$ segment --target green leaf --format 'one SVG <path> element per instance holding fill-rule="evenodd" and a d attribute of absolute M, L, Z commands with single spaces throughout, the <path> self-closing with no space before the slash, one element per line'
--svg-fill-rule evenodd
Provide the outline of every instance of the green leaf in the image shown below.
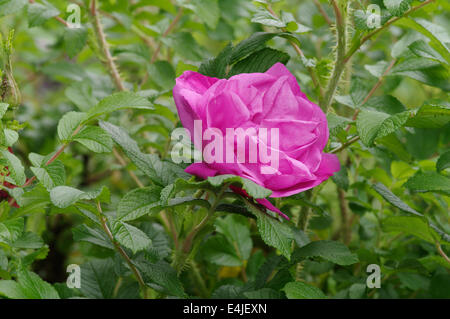
<path fill-rule="evenodd" d="M 72 139 L 80 143 L 92 151 L 98 153 L 108 153 L 112 152 L 113 142 L 110 136 L 106 131 L 99 127 L 95 126 L 85 126 L 81 131 L 74 135 Z"/>
<path fill-rule="evenodd" d="M 57 186 L 65 185 L 66 176 L 65 172 L 64 165 L 61 161 L 57 160 L 49 164 L 42 167 L 32 167 L 30 168 L 40 182 L 49 190 Z"/>
<path fill-rule="evenodd" d="M 169 62 L 165 61 L 157 61 L 149 66 L 149 73 L 150 77 L 158 86 L 164 90 L 170 90 L 174 87 L 175 83 L 175 75 L 176 77 L 175 71 L 173 67 Z"/>
<path fill-rule="evenodd" d="M 445 28 L 424 19 L 413 19 L 409 18 L 407 19 L 402 19 L 398 21 L 400 25 L 413 29 L 421 33 L 426 36 L 430 40 L 429 45 L 439 53 L 445 60 L 450 65 L 450 50 L 445 43 L 450 43 L 450 37 L 448 32 Z"/>
<path fill-rule="evenodd" d="M 28 0 L 0 0 L 0 17 L 18 12 L 23 9 L 23 8 L 28 2 Z"/>
<path fill-rule="evenodd" d="M 73 135 L 76 129 L 81 125 L 83 121 L 85 121 L 87 117 L 86 113 L 76 112 L 69 112 L 63 116 L 58 123 L 57 132 L 58 130 L 58 135 L 61 141 L 68 141 L 72 140 Z"/>
<path fill-rule="evenodd" d="M 437 171 L 440 172 L 450 167 L 450 151 L 447 151 L 447 152 L 441 155 L 437 162 L 436 167 Z"/>
<path fill-rule="evenodd" d="M 100 121 L 100 126 L 111 135 L 112 139 L 120 146 L 133 163 L 153 181 L 158 185 L 165 186 L 173 183 L 178 177 L 188 177 L 189 175 L 184 172 L 182 168 L 172 163 L 163 161 L 155 154 L 145 154 L 141 152 L 136 142 L 128 135 L 124 129 L 107 122 Z"/>
<path fill-rule="evenodd" d="M 240 187 L 246 191 L 248 195 L 256 199 L 269 197 L 272 192 L 269 190 L 263 187 L 248 179 L 234 175 L 226 174 L 207 178 L 207 182 L 211 185 L 215 187 L 219 187 L 225 183 L 229 183 Z"/>
<path fill-rule="evenodd" d="M 216 220 L 215 224 L 217 232 L 223 234 L 227 240 L 231 243 L 240 259 L 243 261 L 249 259 L 251 251 L 253 247 L 253 243 L 251 239 L 249 226 L 248 219 L 242 216 L 231 214 L 223 218 Z"/>
<path fill-rule="evenodd" d="M 407 47 L 415 54 L 420 57 L 431 59 L 445 64 L 449 64 L 439 53 L 432 48 L 423 40 L 416 40 Z"/>
<path fill-rule="evenodd" d="M 268 48 L 264 48 L 252 54 L 246 58 L 240 61 L 233 66 L 230 72 L 230 76 L 239 74 L 244 73 L 264 73 L 269 69 L 275 64 L 279 62 L 285 64 L 289 61 L 290 57 L 289 55 L 283 52 L 274 49 Z"/>
<path fill-rule="evenodd" d="M 339 265 L 345 266 L 353 264 L 359 262 L 358 258 L 355 254 L 351 253 L 349 249 L 343 244 L 339 242 L 335 241 L 319 240 L 321 241 L 315 241 L 295 250 L 292 257 L 293 260 L 300 260 L 303 258 L 320 257 L 327 260 Z"/>
<path fill-rule="evenodd" d="M 128 108 L 133 109 L 144 109 L 149 110 L 153 109 L 151 103 L 145 98 L 135 93 L 129 92 L 120 92 L 109 96 L 103 99 L 95 106 L 88 110 L 88 119 L 90 119 L 106 114 L 114 112 L 119 110 Z"/>
<path fill-rule="evenodd" d="M 194 7 L 194 11 L 197 16 L 206 24 L 212 29 L 215 29 L 218 23 L 220 16 L 220 11 L 218 3 L 218 0 L 193 0 L 192 3 Z"/>
<path fill-rule="evenodd" d="M 205 260 L 211 263 L 216 264 L 222 266 L 227 266 L 231 267 L 243 265 L 243 260 L 239 256 L 235 248 L 228 241 L 224 236 L 220 235 L 216 235 L 207 239 L 201 249 Z"/>
<path fill-rule="evenodd" d="M 65 28 L 64 35 L 64 46 L 66 52 L 70 58 L 74 58 L 83 49 L 86 44 L 88 36 L 88 30 L 84 27 L 79 28 Z"/>
<path fill-rule="evenodd" d="M 387 232 L 400 232 L 406 235 L 413 235 L 424 240 L 433 244 L 435 243 L 438 236 L 436 232 L 430 227 L 424 219 L 420 217 L 404 216 L 393 216 L 385 219 L 382 223 L 383 229 Z"/>
<path fill-rule="evenodd" d="M 15 214 L 18 216 L 22 216 L 27 214 L 32 213 L 44 212 L 45 208 L 51 203 L 49 193 L 46 189 L 42 184 L 38 184 L 31 190 L 25 193 L 17 199 L 17 201 L 20 207 Z"/>
<path fill-rule="evenodd" d="M 123 221 L 129 221 L 134 220 L 142 216 L 149 214 L 157 213 L 160 209 L 160 198 L 161 188 L 157 186 L 148 187 L 136 189 L 128 193 L 123 197 L 119 203 L 117 210 L 118 218 Z"/>
<path fill-rule="evenodd" d="M 424 104 L 423 106 L 416 110 L 412 116 L 410 117 L 405 125 L 409 127 L 424 128 L 441 128 L 447 125 L 450 121 L 450 107 L 444 105 Z"/>
<path fill-rule="evenodd" d="M 58 299 L 60 298 L 55 288 L 48 283 L 43 280 L 36 274 L 27 270 L 23 269 L 18 272 L 18 281 L 20 288 L 20 290 L 25 297 L 26 295 L 26 299 Z"/>
<path fill-rule="evenodd" d="M 268 288 L 263 288 L 258 290 L 252 291 L 248 291 L 243 293 L 246 298 L 250 299 L 283 299 L 283 294 L 280 292 L 274 289 Z"/>
<path fill-rule="evenodd" d="M 348 124 L 352 122 L 352 121 L 344 117 L 339 116 L 333 113 L 328 113 L 327 116 L 328 126 L 330 134 L 330 135 L 334 136 L 338 134 L 340 130 L 341 130 L 348 125 Z"/>
<path fill-rule="evenodd" d="M 312 286 L 300 281 L 292 282 L 288 283 L 284 286 L 283 291 L 285 292 L 288 299 L 323 299 L 327 298 L 326 296 L 319 288 Z"/>
<path fill-rule="evenodd" d="M 112 232 L 116 240 L 122 245 L 130 249 L 135 253 L 139 251 L 143 250 L 147 248 L 151 245 L 151 241 L 146 234 L 139 229 L 133 226 L 128 224 L 121 221 L 112 221 Z"/>
<path fill-rule="evenodd" d="M 94 97 L 92 91 L 92 87 L 88 83 L 82 82 L 75 82 L 65 90 L 65 94 L 67 98 L 77 106 L 81 111 L 85 112 L 98 103 L 98 100 Z"/>
<path fill-rule="evenodd" d="M 421 215 L 421 214 L 402 201 L 402 200 L 390 191 L 386 186 L 381 183 L 377 183 L 372 186 L 374 190 L 378 193 L 388 202 L 394 206 L 405 212 L 410 213 L 414 215 Z"/>
<path fill-rule="evenodd" d="M 201 47 L 199 45 L 194 38 L 191 33 L 187 32 L 178 32 L 161 41 L 174 49 L 174 51 L 179 53 L 181 56 L 190 61 L 194 61 L 194 62 L 203 60 L 204 53 L 204 49 Z"/>
<path fill-rule="evenodd" d="M 436 172 L 419 172 L 409 179 L 403 186 L 414 192 L 441 192 L 445 194 L 450 194 L 450 178 L 447 177 Z"/>
<path fill-rule="evenodd" d="M 409 111 L 398 113 L 394 115 L 390 115 L 382 112 L 374 111 L 363 109 L 359 114 L 356 122 L 357 130 L 362 142 L 368 147 L 372 146 L 377 139 L 387 136 L 404 126 L 411 114 Z"/>
<path fill-rule="evenodd" d="M 83 241 L 87 242 L 103 247 L 114 250 L 115 249 L 113 245 L 107 237 L 104 231 L 89 227 L 83 224 L 72 229 L 73 237 L 74 241 L 78 242 Z"/>
<path fill-rule="evenodd" d="M 102 187 L 99 191 L 86 192 L 67 186 L 57 186 L 50 191 L 50 198 L 52 203 L 56 206 L 60 208 L 66 208 L 74 204 L 80 200 L 88 200 L 97 199 L 101 201 L 107 201 L 104 197 L 109 195 L 105 195 L 105 193 L 110 193 L 106 187 Z"/>
<path fill-rule="evenodd" d="M 391 14 L 396 16 L 400 16 L 404 14 L 410 7 L 412 0 L 383 0 L 383 2 L 386 7 Z"/>
<path fill-rule="evenodd" d="M 115 271 L 114 262 L 110 259 L 104 259 L 102 260 L 94 260 L 84 264 L 81 267 L 81 285 L 80 289 L 84 296 L 88 298 L 101 299 L 109 299 L 114 297 L 114 290 L 118 277 Z"/>
<path fill-rule="evenodd" d="M 174 296 L 182 298 L 186 297 L 183 287 L 177 276 L 176 272 L 167 262 L 163 261 L 159 261 L 155 263 L 152 263 L 148 261 L 143 261 L 136 263 L 143 276 L 146 283 L 152 288 L 158 291 Z"/>
<path fill-rule="evenodd" d="M 48 20 L 60 14 L 59 10 L 52 5 L 45 1 L 43 4 L 35 2 L 28 5 L 28 24 L 30 28 L 33 27 L 39 26 L 43 24 Z"/>
<path fill-rule="evenodd" d="M 26 177 L 25 175 L 24 168 L 20 160 L 15 155 L 4 149 L 1 149 L 0 152 L 3 157 L 3 159 L 6 163 L 6 166 L 8 166 L 8 170 L 10 174 L 7 179 L 11 179 L 14 184 L 18 186 L 19 186 L 23 185 L 26 181 Z"/>
<path fill-rule="evenodd" d="M 227 76 L 228 68 L 229 63 L 230 64 L 231 60 L 231 56 L 233 49 L 231 43 L 221 51 L 217 57 L 209 59 L 201 64 L 199 68 L 198 72 L 209 77 L 224 78 Z"/>
<path fill-rule="evenodd" d="M 263 32 L 258 32 L 251 35 L 251 36 L 237 44 L 233 49 L 230 61 L 231 64 L 235 63 L 253 53 L 263 49 L 266 42 L 278 35 L 277 33 Z"/>
<path fill-rule="evenodd" d="M 6 298 L 15 299 L 26 299 L 27 297 L 22 291 L 20 286 L 16 281 L 10 280 L 0 280 L 0 296 L 5 296 Z M 1 11 L 1 6 L 0 9 Z"/>
<path fill-rule="evenodd" d="M 271 13 L 264 9 L 259 9 L 254 15 L 251 20 L 251 22 L 262 24 L 266 26 L 276 27 L 278 28 L 282 28 L 286 27 L 286 23 L 271 14 Z"/>
<path fill-rule="evenodd" d="M 9 104 L 4 103 L 0 103 L 0 121 L 6 113 L 7 109 L 8 111 Z"/>
<path fill-rule="evenodd" d="M 294 235 L 291 227 L 285 223 L 281 222 L 274 218 L 261 211 L 251 203 L 246 202 L 246 206 L 257 218 L 257 226 L 261 237 L 266 244 L 273 247 L 277 248 L 286 258 L 290 259 L 291 255 L 291 251 L 292 243 Z"/>
<path fill-rule="evenodd" d="M 17 240 L 22 234 L 24 230 L 24 219 L 22 218 L 13 218 L 0 223 L 0 241 L 3 242 L 10 244 Z"/>

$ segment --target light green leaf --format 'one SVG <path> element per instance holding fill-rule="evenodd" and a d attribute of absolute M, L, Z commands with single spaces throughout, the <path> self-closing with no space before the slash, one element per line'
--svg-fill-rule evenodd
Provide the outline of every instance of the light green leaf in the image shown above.
<path fill-rule="evenodd" d="M 269 12 L 265 9 L 259 9 L 254 15 L 252 19 L 251 18 L 251 22 L 262 24 L 266 26 L 276 27 L 278 28 L 282 28 L 286 27 L 286 23 L 282 21 L 278 18 L 274 16 Z"/>
<path fill-rule="evenodd" d="M 18 281 L 22 294 L 28 299 L 58 299 L 60 298 L 55 288 L 48 283 L 43 280 L 36 274 L 24 269 L 18 272 Z"/>
<path fill-rule="evenodd" d="M 75 131 L 87 117 L 86 113 L 78 112 L 69 112 L 62 117 L 59 122 L 57 127 L 58 135 L 61 141 L 68 141 L 72 140 L 72 137 Z"/>
<path fill-rule="evenodd" d="M 100 121 L 100 126 L 111 135 L 112 139 L 120 146 L 133 163 L 153 181 L 158 185 L 163 186 L 171 184 L 179 177 L 184 178 L 190 176 L 184 172 L 182 168 L 172 163 L 163 161 L 155 154 L 145 154 L 141 152 L 137 144 L 128 134 L 124 129 L 107 122 Z"/>
<path fill-rule="evenodd" d="M 28 5 L 28 24 L 30 28 L 33 27 L 39 26 L 45 23 L 47 20 L 60 14 L 59 10 L 52 5 L 45 1 L 46 2 L 40 3 L 35 2 Z"/>
<path fill-rule="evenodd" d="M 404 216 L 392 216 L 394 217 L 389 217 L 382 222 L 383 229 L 387 232 L 400 232 L 406 235 L 413 235 L 433 244 L 434 244 L 439 237 L 437 233 L 430 227 L 424 219 L 420 217 Z"/>
<path fill-rule="evenodd" d="M 386 7 L 391 14 L 396 16 L 400 16 L 407 11 L 410 7 L 412 0 L 383 0 L 383 2 Z"/>
<path fill-rule="evenodd" d="M 0 0 L 0 17 L 7 15 L 16 13 L 23 9 L 23 8 L 28 2 L 28 0 Z"/>
<path fill-rule="evenodd" d="M 414 192 L 442 192 L 446 194 L 450 194 L 450 178 L 446 176 L 440 174 L 436 172 L 419 172 L 409 179 L 403 186 L 409 189 Z"/>
<path fill-rule="evenodd" d="M 398 113 L 394 115 L 390 115 L 386 113 L 363 109 L 359 114 L 356 122 L 357 130 L 362 142 L 367 146 L 371 146 L 374 144 L 375 140 L 387 136 L 403 126 L 404 126 L 411 114 L 409 111 Z"/>
<path fill-rule="evenodd" d="M 238 176 L 229 174 L 225 174 L 207 178 L 207 182 L 215 187 L 219 187 L 225 183 L 229 183 L 234 185 L 238 185 L 244 189 L 247 193 L 247 194 L 256 199 L 269 197 L 272 192 L 269 190 L 263 187 L 248 179 Z"/>
<path fill-rule="evenodd" d="M 32 167 L 30 168 L 35 175 L 42 184 L 49 190 L 57 186 L 65 185 L 66 174 L 65 173 L 64 165 L 61 161 L 57 160 L 42 167 Z"/>
<path fill-rule="evenodd" d="M 343 244 L 339 242 L 335 241 L 319 240 L 321 241 L 315 241 L 295 250 L 292 256 L 293 260 L 301 260 L 302 258 L 313 257 L 320 257 L 327 260 L 337 264 L 345 266 L 353 264 L 359 262 L 358 258 L 355 254 L 351 253 L 349 249 Z"/>
<path fill-rule="evenodd" d="M 130 249 L 135 253 L 139 251 L 143 250 L 147 248 L 151 245 L 151 241 L 146 234 L 139 229 L 129 224 L 125 223 L 121 221 L 112 221 L 112 232 L 116 240 L 122 245 Z"/>
<path fill-rule="evenodd" d="M 402 19 L 398 21 L 400 25 L 413 29 L 421 33 L 430 39 L 429 45 L 435 49 L 445 60 L 450 65 L 450 50 L 446 44 L 450 42 L 450 36 L 448 32 L 445 28 L 435 24 L 427 20 L 423 19 L 413 19 L 410 18 L 406 19 Z"/>
<path fill-rule="evenodd" d="M 326 296 L 319 288 L 312 286 L 300 281 L 292 282 L 288 283 L 284 286 L 283 291 L 285 292 L 288 299 L 323 299 L 327 298 Z"/>
<path fill-rule="evenodd" d="M 95 126 L 86 126 L 71 139 L 78 142 L 94 152 L 99 153 L 111 153 L 113 146 L 113 142 L 110 136 L 106 131 L 99 127 Z"/>
<path fill-rule="evenodd" d="M 210 29 L 215 29 L 219 20 L 220 16 L 220 11 L 218 3 L 218 0 L 193 0 L 192 3 L 194 7 L 194 12 L 203 22 L 207 24 Z"/>
<path fill-rule="evenodd" d="M 20 237 L 24 230 L 24 219 L 22 218 L 13 218 L 0 223 L 0 241 L 5 242 L 9 244 L 15 241 Z"/>
<path fill-rule="evenodd" d="M 80 200 L 88 200 L 97 199 L 103 202 L 107 202 L 110 200 L 106 197 L 109 197 L 109 191 L 106 187 L 102 187 L 102 188 L 96 191 L 89 192 L 85 192 L 68 186 L 57 186 L 50 191 L 50 198 L 52 203 L 56 206 L 60 208 L 66 208 L 74 204 Z"/>
<path fill-rule="evenodd" d="M 70 58 L 74 58 L 83 48 L 86 44 L 88 36 L 87 30 L 84 26 L 80 28 L 65 28 L 64 37 L 64 46 L 66 52 Z"/>
<path fill-rule="evenodd" d="M 157 61 L 149 66 L 149 74 L 151 79 L 160 87 L 164 90 L 170 90 L 174 87 L 175 83 L 175 71 L 172 65 L 166 61 Z"/>
<path fill-rule="evenodd" d="M 8 176 L 12 181 L 15 185 L 19 186 L 23 185 L 26 181 L 26 177 L 25 175 L 24 168 L 19 158 L 18 158 L 13 154 L 8 151 L 9 150 L 2 149 L 0 152 L 7 164 L 10 175 Z"/>
<path fill-rule="evenodd" d="M 95 106 L 88 111 L 88 118 L 91 119 L 99 116 L 105 114 L 120 110 L 129 108 L 134 109 L 146 109 L 148 110 L 153 109 L 151 103 L 145 98 L 135 93 L 129 92 L 120 92 L 109 96 L 103 99 Z"/>

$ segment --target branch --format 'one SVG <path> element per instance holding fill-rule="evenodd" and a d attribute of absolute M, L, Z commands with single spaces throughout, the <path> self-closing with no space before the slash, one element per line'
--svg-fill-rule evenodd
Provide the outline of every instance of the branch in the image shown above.
<path fill-rule="evenodd" d="M 399 20 L 405 17 L 427 5 L 435 1 L 436 0 L 428 0 L 417 6 L 413 7 L 406 12 L 402 16 L 393 18 L 384 24 L 384 25 L 377 29 L 369 33 L 361 39 L 361 41 L 353 46 L 346 55 L 343 63 L 347 63 L 348 61 L 359 48 L 367 41 L 380 32 Z"/>
<path fill-rule="evenodd" d="M 167 37 L 173 30 L 183 15 L 183 8 L 180 8 L 177 13 L 177 14 L 174 19 L 165 31 L 162 36 L 162 38 Z M 162 46 L 162 44 L 161 40 L 160 40 L 157 47 L 152 56 L 151 61 L 152 65 L 155 62 L 158 57 L 160 51 Z"/>
<path fill-rule="evenodd" d="M 440 255 L 450 264 L 450 259 L 445 253 L 442 249 L 441 244 L 440 246 L 439 242 L 436 242 L 436 247 Z"/>
<path fill-rule="evenodd" d="M 339 8 L 336 0 L 332 0 L 332 4 L 335 14 L 336 18 L 337 40 L 337 52 L 332 75 L 327 87 L 324 98 L 319 105 L 326 114 L 331 103 L 339 83 L 340 77 L 344 69 L 345 65 L 344 60 L 345 56 L 346 44 L 346 26 L 345 19 L 344 15 Z"/>
<path fill-rule="evenodd" d="M 327 14 L 323 7 L 319 1 L 320 0 L 314 0 L 314 4 L 315 4 L 320 13 L 323 17 L 328 25 L 331 26 L 332 26 L 332 22 L 330 18 Z"/>
<path fill-rule="evenodd" d="M 330 151 L 331 154 L 334 154 L 339 152 L 345 149 L 346 148 L 359 140 L 360 140 L 360 138 L 359 136 L 355 136 L 345 143 L 339 147 L 336 148 Z"/>
<path fill-rule="evenodd" d="M 141 287 L 145 299 L 147 298 L 146 285 L 139 271 L 135 266 L 132 261 L 124 250 L 116 240 L 115 240 L 113 235 L 107 224 L 107 219 L 103 214 L 101 206 L 99 201 L 97 201 L 97 208 L 100 215 L 99 219 L 104 230 L 110 240 L 115 248 L 124 259 L 132 271 L 138 282 Z"/>

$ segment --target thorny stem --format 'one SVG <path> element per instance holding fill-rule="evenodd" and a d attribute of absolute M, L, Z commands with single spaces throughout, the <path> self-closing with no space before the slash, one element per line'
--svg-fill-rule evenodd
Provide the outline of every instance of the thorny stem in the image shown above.
<path fill-rule="evenodd" d="M 127 90 L 124 84 L 120 75 L 119 70 L 110 52 L 108 43 L 100 19 L 100 15 L 97 8 L 96 0 L 91 0 L 90 12 L 94 20 L 94 28 L 96 37 L 104 58 L 102 61 L 105 65 L 116 87 L 120 91 L 125 91 Z M 113 154 L 117 160 L 122 166 L 126 166 L 126 162 L 120 154 L 120 153 L 113 149 Z M 144 185 L 134 173 L 133 171 L 127 170 L 132 179 L 133 179 L 140 188 L 144 187 Z"/>
<path fill-rule="evenodd" d="M 337 49 L 335 62 L 332 75 L 327 87 L 324 97 L 320 104 L 321 108 L 326 114 L 331 103 L 335 93 L 338 86 L 341 75 L 345 68 L 345 63 L 343 62 L 345 57 L 346 43 L 346 23 L 345 18 L 346 12 L 343 13 L 340 9 L 336 1 L 336 0 L 331 1 L 336 18 L 337 42 Z"/>
<path fill-rule="evenodd" d="M 99 218 L 103 229 L 113 245 L 117 251 L 124 259 L 133 273 L 142 289 L 144 299 L 148 298 L 147 297 L 147 291 L 146 286 L 142 277 L 139 271 L 135 266 L 132 261 L 124 250 L 120 245 L 115 239 L 110 229 L 107 224 L 107 220 L 102 211 L 102 209 L 99 201 L 97 201 L 97 207 L 99 214 Z"/>
<path fill-rule="evenodd" d="M 102 50 L 104 60 L 102 62 L 105 64 L 116 87 L 120 91 L 125 91 L 126 89 L 124 85 L 117 67 L 111 54 L 109 49 L 109 45 L 106 40 L 106 38 L 100 19 L 100 15 L 97 9 L 96 0 L 91 0 L 91 14 L 94 20 L 94 28 L 100 49 Z"/>

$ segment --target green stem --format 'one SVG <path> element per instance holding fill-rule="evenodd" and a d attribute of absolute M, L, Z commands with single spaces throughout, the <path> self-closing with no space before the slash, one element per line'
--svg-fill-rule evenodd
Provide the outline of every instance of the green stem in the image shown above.
<path fill-rule="evenodd" d="M 110 229 L 107 224 L 107 219 L 103 214 L 101 206 L 99 201 L 97 201 L 97 208 L 99 215 L 99 219 L 103 229 L 118 253 L 121 255 L 126 262 L 133 273 L 139 284 L 141 288 L 143 295 L 144 299 L 147 299 L 147 287 L 144 281 L 142 276 L 139 271 L 135 266 L 130 258 L 125 251 L 115 239 Z"/>

